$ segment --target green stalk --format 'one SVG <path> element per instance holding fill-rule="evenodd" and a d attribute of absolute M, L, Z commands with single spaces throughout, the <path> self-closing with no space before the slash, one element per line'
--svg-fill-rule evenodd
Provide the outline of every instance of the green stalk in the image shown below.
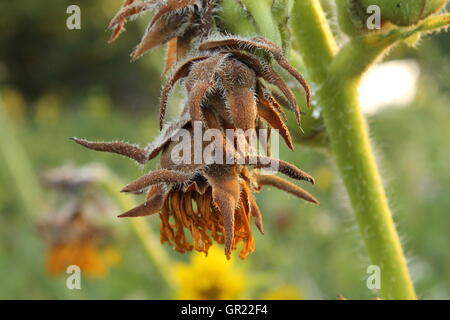
<path fill-rule="evenodd" d="M 159 240 L 155 236 L 144 218 L 126 218 L 135 234 L 146 252 L 147 256 L 157 269 L 164 280 L 170 289 L 174 289 L 175 285 L 172 276 L 171 278 L 172 265 L 169 258 L 163 249 Z M 136 206 L 136 204 L 131 197 L 120 192 L 119 186 L 121 185 L 117 179 L 111 176 L 110 176 L 100 181 L 100 186 L 117 201 L 123 211 L 126 211 Z"/>
<path fill-rule="evenodd" d="M 254 19 L 260 34 L 265 37 L 280 45 L 282 44 L 281 35 L 278 28 L 278 24 L 276 23 L 272 14 L 271 7 L 271 1 L 265 0 L 241 0 Z"/>
<path fill-rule="evenodd" d="M 321 84 L 326 79 L 328 72 L 328 68 L 338 50 L 338 48 L 319 1 L 309 1 L 295 0 L 292 12 L 293 16 L 292 22 L 293 32 L 297 46 L 294 48 L 299 51 L 306 67 L 308 75 L 310 80 L 317 84 Z"/>
<path fill-rule="evenodd" d="M 293 11 L 294 17 L 294 33 L 310 77 L 320 89 L 317 93 L 330 141 L 331 147 L 335 157 L 352 205 L 360 231 L 372 263 L 381 268 L 381 294 L 384 299 L 416 299 L 415 291 L 409 274 L 405 257 L 402 249 L 370 143 L 366 122 L 359 108 L 357 91 L 362 73 L 396 41 L 395 36 L 384 38 L 356 38 L 335 57 L 336 45 L 319 2 L 315 0 L 297 0 Z M 379 41 L 372 45 L 371 39 Z"/>
<path fill-rule="evenodd" d="M 42 207 L 42 195 L 41 188 L 33 168 L 24 149 L 15 134 L 15 129 L 8 118 L 1 99 L 0 97 L 0 142 L 1 140 L 0 154 L 3 158 L 5 162 L 6 168 L 12 177 L 14 182 L 14 186 L 19 197 L 19 202 L 25 212 L 26 212 L 32 216 L 38 216 Z"/>

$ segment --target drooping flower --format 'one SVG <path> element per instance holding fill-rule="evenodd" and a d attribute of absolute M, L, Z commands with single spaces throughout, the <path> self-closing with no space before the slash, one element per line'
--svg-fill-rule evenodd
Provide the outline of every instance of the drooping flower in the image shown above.
<path fill-rule="evenodd" d="M 173 245 L 178 252 L 195 250 L 207 253 L 214 240 L 225 245 L 225 254 L 229 259 L 233 250 L 242 242 L 240 256 L 242 260 L 255 249 L 250 224 L 250 217 L 254 218 L 256 226 L 263 233 L 262 215 L 252 194 L 266 185 L 273 186 L 313 203 L 319 202 L 301 187 L 279 177 L 262 173 L 262 169 L 278 171 L 294 179 L 315 183 L 313 178 L 293 165 L 281 160 L 259 155 L 252 145 L 251 139 L 241 132 L 265 128 L 278 130 L 289 148 L 293 149 L 292 139 L 285 123 L 286 117 L 281 105 L 293 111 L 300 123 L 300 111 L 294 93 L 272 65 L 272 60 L 296 79 L 305 90 L 306 102 L 310 104 L 310 89 L 303 77 L 290 65 L 277 45 L 261 37 L 249 39 L 212 34 L 217 0 L 151 0 L 140 2 L 127 0 L 110 25 L 113 30 L 112 41 L 122 32 L 127 18 L 151 10 L 156 12 L 141 42 L 131 56 L 135 59 L 156 46 L 169 43 L 166 69 L 176 63 L 174 70 L 161 92 L 160 115 L 160 136 L 145 148 L 123 142 L 95 142 L 74 138 L 74 141 L 90 149 L 124 155 L 143 165 L 161 153 L 159 169 L 142 176 L 125 187 L 122 192 L 147 193 L 147 200 L 143 204 L 124 213 L 120 217 L 146 216 L 159 213 L 161 220 L 161 241 Z M 186 90 L 187 100 L 179 119 L 163 127 L 169 95 L 176 83 L 181 80 Z M 203 129 L 216 129 L 213 153 L 205 159 L 202 152 L 210 146 L 200 138 L 201 151 L 196 149 L 195 132 L 196 123 Z M 180 144 L 170 140 L 181 130 L 187 130 L 189 137 L 188 148 L 181 148 L 189 153 L 188 162 L 177 162 L 172 158 Z M 268 148 L 268 135 L 256 137 Z M 225 132 L 229 129 L 239 132 L 230 139 Z M 194 159 L 201 153 L 201 161 Z M 244 144 L 244 150 L 236 145 Z M 217 161 L 216 154 L 223 158 Z"/>
<path fill-rule="evenodd" d="M 316 199 L 300 187 L 277 176 L 262 174 L 259 169 L 273 169 L 297 180 L 303 180 L 314 183 L 314 178 L 293 165 L 281 160 L 255 155 L 245 155 L 244 164 L 226 164 L 226 158 L 220 163 L 209 162 L 204 158 L 200 164 L 195 164 L 193 147 L 195 144 L 192 126 L 189 122 L 184 128 L 190 133 L 189 149 L 191 157 L 184 163 L 180 164 L 174 161 L 173 156 L 175 148 L 179 148 L 179 142 L 171 141 L 165 130 L 165 139 L 156 139 L 161 143 L 152 145 L 152 149 L 143 149 L 120 142 L 105 143 L 74 139 L 77 143 L 94 150 L 109 151 L 127 156 L 133 159 L 149 159 L 148 154 L 155 156 L 161 150 L 160 168 L 141 177 L 123 188 L 122 192 L 140 193 L 148 189 L 146 202 L 120 216 L 125 217 L 145 216 L 159 213 L 161 220 L 161 241 L 173 245 L 178 252 L 185 252 L 193 249 L 207 253 L 214 240 L 224 245 L 227 258 L 240 242 L 244 242 L 240 255 L 243 259 L 254 250 L 254 242 L 250 227 L 250 219 L 252 215 L 258 228 L 263 233 L 262 217 L 252 193 L 260 190 L 263 186 L 268 185 L 278 188 L 313 203 L 319 203 Z M 192 239 L 192 244 L 185 235 L 185 231 L 189 232 Z M 218 149 L 229 145 L 219 143 Z M 228 154 L 224 148 L 224 155 Z"/>

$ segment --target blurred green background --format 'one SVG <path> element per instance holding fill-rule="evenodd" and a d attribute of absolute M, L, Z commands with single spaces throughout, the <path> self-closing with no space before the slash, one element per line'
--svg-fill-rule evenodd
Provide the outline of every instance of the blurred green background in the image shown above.
<path fill-rule="evenodd" d="M 35 172 L 69 163 L 80 165 L 94 162 L 103 164 L 127 183 L 143 173 L 144 169 L 121 157 L 88 151 L 68 140 L 72 135 L 93 140 L 123 140 L 144 145 L 158 134 L 158 103 L 164 48 L 158 49 L 133 64 L 129 62 L 129 53 L 140 40 L 148 16 L 127 25 L 127 31 L 115 44 L 108 45 L 105 27 L 120 5 L 122 0 L 46 1 L 21 0 L 0 2 L 0 12 L 5 13 L 0 21 L 0 96 L 14 134 L 24 149 Z M 426 299 L 450 299 L 450 196 L 450 58 L 450 33 L 425 38 L 416 50 L 402 45 L 389 55 L 390 60 L 408 59 L 416 62 L 421 69 L 413 100 L 402 106 L 387 103 L 369 115 L 372 136 L 395 214 L 396 222 L 406 250 L 419 297 Z M 368 261 L 348 204 L 347 197 L 331 160 L 324 151 L 298 145 L 295 154 L 283 148 L 281 157 L 297 165 L 314 176 L 318 182 L 315 187 L 306 186 L 321 202 L 320 207 L 314 207 L 278 191 L 268 189 L 255 196 L 263 212 L 266 233 L 263 237 L 254 229 L 256 249 L 244 262 L 233 256 L 234 269 L 247 277 L 245 298 L 260 298 L 280 288 L 294 288 L 298 299 L 336 299 L 340 295 L 350 299 L 376 297 L 377 293 L 369 290 L 366 285 Z M 45 246 L 36 228 L 37 216 L 48 215 L 54 205 L 54 191 L 46 189 L 36 206 L 36 215 L 32 216 L 23 209 L 18 190 L 9 169 L 0 157 L 0 299 L 112 299 L 135 298 L 161 299 L 176 296 L 164 283 L 130 230 L 126 221 L 114 218 L 121 210 L 115 207 L 104 220 L 111 232 L 110 243 L 121 255 L 121 262 L 101 278 L 83 278 L 82 290 L 68 290 L 65 285 L 66 276 L 50 277 L 45 268 Z M 66 27 L 66 7 L 71 4 L 79 4 L 82 11 L 82 29 L 70 31 Z M 189 255 L 176 254 L 171 247 L 163 245 L 175 263 L 189 263 Z M 159 219 L 155 216 L 147 219 L 153 230 L 158 233 Z M 1 149 L 8 151 L 8 140 L 3 138 Z M 170 109 L 172 116 L 178 111 L 173 104 Z M 146 171 L 155 168 L 153 162 L 146 166 Z"/>

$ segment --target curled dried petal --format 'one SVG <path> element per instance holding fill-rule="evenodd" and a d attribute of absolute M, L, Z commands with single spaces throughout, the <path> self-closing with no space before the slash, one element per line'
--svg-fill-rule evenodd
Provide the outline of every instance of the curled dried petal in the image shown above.
<path fill-rule="evenodd" d="M 117 154 L 123 155 L 132 159 L 136 161 L 141 164 L 145 164 L 148 160 L 147 154 L 144 149 L 142 149 L 136 145 L 131 144 L 123 142 L 96 142 L 88 141 L 83 139 L 79 139 L 74 137 L 70 139 L 81 145 L 85 147 L 96 151 L 116 153 Z"/>
<path fill-rule="evenodd" d="M 124 187 L 120 192 L 133 192 L 141 190 L 151 185 L 159 183 L 176 183 L 181 184 L 186 182 L 190 180 L 191 175 L 181 172 L 173 170 L 161 169 L 162 170 L 157 170 L 149 173 L 139 178 L 133 182 Z"/>
<path fill-rule="evenodd" d="M 152 215 L 160 212 L 164 204 L 167 195 L 164 189 L 161 185 L 157 185 L 155 189 L 151 191 L 151 195 L 146 202 L 118 216 L 119 217 L 138 217 Z"/>
<path fill-rule="evenodd" d="M 261 186 L 269 185 L 292 194 L 307 201 L 318 205 L 319 201 L 313 196 L 305 190 L 298 186 L 288 181 L 276 176 L 272 175 L 257 175 L 257 182 L 260 187 Z"/>

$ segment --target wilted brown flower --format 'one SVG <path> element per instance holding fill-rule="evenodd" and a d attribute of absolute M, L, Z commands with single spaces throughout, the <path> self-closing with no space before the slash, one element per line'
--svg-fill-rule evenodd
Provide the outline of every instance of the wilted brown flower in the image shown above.
<path fill-rule="evenodd" d="M 43 237 L 48 246 L 48 251 L 46 261 L 48 274 L 57 275 L 66 271 L 67 267 L 71 265 L 77 265 L 85 273 L 89 275 L 96 276 L 103 275 L 106 271 L 106 266 L 105 262 L 102 258 L 99 243 L 105 235 L 105 230 L 95 226 L 88 221 L 84 216 L 80 208 L 76 208 L 68 213 L 58 213 L 49 215 L 42 220 L 38 226 Z"/>
<path fill-rule="evenodd" d="M 64 166 L 42 172 L 41 179 L 44 185 L 51 188 L 59 193 L 64 192 L 60 198 L 64 203 L 59 209 L 41 218 L 38 224 L 38 228 L 48 248 L 46 260 L 48 274 L 55 275 L 65 272 L 68 266 L 77 265 L 85 274 L 93 276 L 101 276 L 107 271 L 107 267 L 116 263 L 120 257 L 117 251 L 112 248 L 105 248 L 103 243 L 108 233 L 106 228 L 99 226 L 88 213 L 88 207 L 97 210 L 101 207 L 98 195 L 92 192 L 93 183 L 101 179 L 105 172 L 103 167 L 96 165 L 89 165 L 77 168 L 71 165 Z"/>
<path fill-rule="evenodd" d="M 167 57 L 167 64 L 166 69 L 173 65 L 176 61 L 185 56 L 189 50 L 191 41 L 197 36 L 206 35 L 211 29 L 213 25 L 213 16 L 217 0 L 150 0 L 146 1 L 126 0 L 121 8 L 109 24 L 109 28 L 113 31 L 110 41 L 114 41 L 122 32 L 127 19 L 148 11 L 154 11 L 156 12 L 148 26 L 146 32 L 141 41 L 131 55 L 132 59 L 136 60 L 148 51 L 158 46 L 169 43 Z"/>
<path fill-rule="evenodd" d="M 103 167 L 99 165 L 87 165 L 83 167 L 75 167 L 69 163 L 60 167 L 42 171 L 40 175 L 41 181 L 44 186 L 60 191 L 76 192 L 84 189 L 95 182 L 100 180 L 105 175 L 105 171 Z"/>
<path fill-rule="evenodd" d="M 156 154 L 155 150 L 162 150 L 159 170 L 153 171 L 141 177 L 123 188 L 122 192 L 139 193 L 149 188 L 146 202 L 119 216 L 130 217 L 144 216 L 160 213 L 161 223 L 161 241 L 171 243 L 179 253 L 195 249 L 206 253 L 214 240 L 221 244 L 225 243 L 225 252 L 228 258 L 241 240 L 244 244 L 240 254 L 242 259 L 254 250 L 254 242 L 249 223 L 251 215 L 255 219 L 255 223 L 259 230 L 263 232 L 262 216 L 252 194 L 266 185 L 273 186 L 313 203 L 319 203 L 316 199 L 300 187 L 279 177 L 261 174 L 258 169 L 265 168 L 270 169 L 273 161 L 277 162 L 276 170 L 296 180 L 303 180 L 314 183 L 313 178 L 293 165 L 283 161 L 255 155 L 248 155 L 244 165 L 232 164 L 176 164 L 172 159 L 173 150 L 180 143 L 170 141 L 171 135 L 165 129 L 163 138 L 157 139 L 161 142 L 145 150 L 132 145 L 125 149 L 122 142 L 104 143 L 75 139 L 76 142 L 91 149 L 119 153 L 134 159 L 141 159 L 147 154 Z M 192 243 L 186 238 L 185 230 L 191 233 Z M 193 131 L 190 122 L 184 128 Z M 140 150 L 140 156 L 136 158 L 136 150 Z M 133 150 L 128 155 L 126 150 Z M 193 139 L 190 145 L 194 145 Z"/>
<path fill-rule="evenodd" d="M 319 203 L 316 199 L 300 187 L 279 177 L 262 173 L 262 169 L 276 170 L 294 179 L 315 183 L 313 178 L 290 163 L 256 154 L 249 137 L 242 138 L 242 132 L 230 138 L 225 132 L 229 129 L 240 132 L 265 127 L 278 130 L 289 148 L 293 149 L 293 143 L 288 129 L 285 124 L 286 116 L 281 105 L 295 112 L 300 123 L 300 110 L 293 92 L 272 65 L 271 59 L 298 81 L 305 91 L 307 104 L 310 105 L 310 89 L 303 77 L 289 64 L 278 46 L 262 37 L 249 39 L 213 34 L 215 0 L 150 0 L 142 2 L 127 0 L 110 25 L 113 30 L 112 40 L 116 39 L 123 30 L 127 18 L 152 9 L 156 12 L 141 42 L 132 54 L 132 58 L 136 59 L 149 50 L 162 44 L 169 43 L 166 69 L 172 65 L 177 64 L 161 92 L 160 113 L 160 136 L 145 148 L 123 142 L 95 142 L 74 138 L 75 142 L 93 150 L 115 153 L 126 156 L 143 165 L 161 153 L 160 168 L 141 177 L 126 186 L 121 192 L 140 193 L 147 192 L 147 200 L 143 204 L 124 213 L 119 217 L 137 217 L 159 213 L 161 220 L 161 241 L 173 245 L 178 252 L 194 250 L 207 253 L 213 241 L 225 244 L 225 253 L 228 258 L 239 243 L 244 242 L 239 256 L 243 259 L 254 250 L 254 242 L 250 226 L 250 216 L 254 218 L 257 228 L 263 233 L 262 215 L 252 194 L 266 185 L 272 186 L 314 203 Z M 182 79 L 187 93 L 187 101 L 179 119 L 163 126 L 169 95 L 176 83 Z M 203 146 L 201 161 L 196 161 L 195 132 L 197 123 L 203 129 L 216 129 L 214 152 L 222 151 L 222 159 L 211 161 L 202 157 L 206 142 L 201 139 L 196 140 Z M 190 138 L 187 150 L 190 154 L 188 161 L 179 163 L 172 158 L 180 143 L 171 140 L 182 129 L 187 130 Z M 269 138 L 256 135 L 258 139 L 267 145 Z M 230 157 L 235 160 L 239 157 L 245 161 L 229 162 Z M 186 236 L 185 231 L 189 231 L 192 242 Z M 234 145 L 244 144 L 244 150 Z"/>

